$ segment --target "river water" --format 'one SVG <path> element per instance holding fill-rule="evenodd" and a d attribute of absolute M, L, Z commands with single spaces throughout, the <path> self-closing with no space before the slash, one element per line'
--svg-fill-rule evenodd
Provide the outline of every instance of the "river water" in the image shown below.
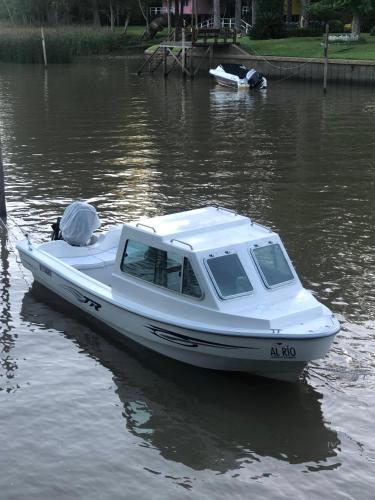
<path fill-rule="evenodd" d="M 250 93 L 219 89 L 205 76 L 184 83 L 177 74 L 165 80 L 159 75 L 137 77 L 138 59 L 82 62 L 48 68 L 48 73 L 35 66 L 0 65 L 0 122 L 9 215 L 9 235 L 1 227 L 0 384 L 0 498 L 6 500 L 95 499 L 283 499 L 373 499 L 375 484 L 374 390 L 375 386 L 375 233 L 375 94 L 371 88 L 332 86 L 324 98 L 320 85 L 272 81 L 267 92 Z M 107 332 L 32 282 L 32 276 L 21 269 L 13 249 L 21 229 L 38 241 L 49 238 L 50 224 L 69 202 L 80 197 L 96 205 L 104 227 L 115 222 L 219 203 L 278 230 L 305 285 L 337 314 L 343 326 L 327 358 L 311 364 L 301 382 L 295 385 L 200 370 L 161 357 L 133 345 L 123 345 L 107 338 Z"/>

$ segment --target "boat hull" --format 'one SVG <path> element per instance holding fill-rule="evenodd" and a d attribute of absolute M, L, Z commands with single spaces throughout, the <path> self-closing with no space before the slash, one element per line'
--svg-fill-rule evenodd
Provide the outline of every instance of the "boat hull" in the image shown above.
<path fill-rule="evenodd" d="M 34 256 L 39 252 L 25 251 L 18 247 L 23 265 L 30 270 L 36 280 L 59 296 L 83 310 L 126 337 L 158 353 L 188 364 L 210 369 L 237 372 L 244 372 L 269 378 L 292 382 L 296 382 L 308 361 L 324 357 L 333 341 L 334 334 L 310 338 L 290 338 L 277 333 L 266 335 L 253 332 L 247 334 L 217 333 L 188 328 L 172 323 L 155 320 L 152 315 L 146 316 L 130 310 L 120 303 L 118 298 L 108 294 L 109 287 L 104 287 L 107 291 L 107 296 L 103 293 L 92 293 L 90 286 L 81 286 L 86 276 L 76 270 L 77 279 L 67 279 L 57 270 L 47 266 Z"/>

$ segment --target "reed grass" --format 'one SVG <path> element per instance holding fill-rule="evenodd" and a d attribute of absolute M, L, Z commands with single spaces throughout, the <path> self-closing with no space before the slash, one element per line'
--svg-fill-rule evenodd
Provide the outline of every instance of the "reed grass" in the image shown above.
<path fill-rule="evenodd" d="M 67 63 L 72 61 L 74 57 L 81 56 L 108 54 L 123 49 L 139 47 L 143 48 L 148 45 L 141 42 L 140 38 L 143 31 L 143 27 L 129 27 L 125 35 L 121 29 L 117 29 L 112 32 L 109 28 L 101 27 L 75 26 L 70 27 L 44 28 L 48 63 Z M 0 25 L 0 62 L 32 63 L 43 64 L 43 58 L 40 28 L 11 26 Z"/>

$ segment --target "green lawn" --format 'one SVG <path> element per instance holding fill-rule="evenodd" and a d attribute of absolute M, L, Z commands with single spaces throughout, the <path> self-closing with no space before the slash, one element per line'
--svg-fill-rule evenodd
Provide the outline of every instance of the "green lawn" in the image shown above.
<path fill-rule="evenodd" d="M 269 56 L 303 57 L 305 58 L 319 58 L 323 57 L 323 36 L 321 37 L 297 37 L 281 39 L 265 40 L 253 40 L 247 37 L 240 38 L 240 47 L 252 55 Z M 329 59 L 375 60 L 375 36 L 371 36 L 364 34 L 359 42 L 343 43 L 329 43 Z M 159 45 L 153 44 L 147 49 L 147 53 L 152 53 Z M 159 34 L 160 38 L 163 38 L 164 34 Z"/>
<path fill-rule="evenodd" d="M 270 56 L 304 57 L 309 58 L 318 58 L 323 56 L 323 49 L 322 45 L 323 37 L 314 37 L 308 38 L 300 37 L 271 40 L 252 40 L 247 37 L 242 37 L 240 44 L 241 48 L 253 55 Z M 363 35 L 361 42 L 343 43 L 330 43 L 329 48 L 329 58 L 346 59 L 375 60 L 375 36 Z"/>

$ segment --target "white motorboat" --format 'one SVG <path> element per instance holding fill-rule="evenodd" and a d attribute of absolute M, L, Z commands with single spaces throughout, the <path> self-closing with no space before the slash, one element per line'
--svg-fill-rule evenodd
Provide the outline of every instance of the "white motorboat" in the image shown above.
<path fill-rule="evenodd" d="M 260 73 L 253 69 L 248 68 L 242 64 L 231 64 L 220 64 L 214 69 L 210 69 L 209 72 L 219 84 L 239 89 L 243 88 L 248 89 L 266 89 L 268 85 L 267 79 Z"/>
<path fill-rule="evenodd" d="M 98 227 L 96 215 L 85 213 L 92 218 L 86 225 L 66 216 L 69 206 L 62 217 L 63 235 L 69 241 L 57 240 L 35 244 L 28 238 L 19 242 L 17 246 L 24 266 L 31 271 L 36 280 L 60 296 L 132 340 L 171 358 L 204 368 L 250 373 L 279 380 L 296 381 L 308 362 L 325 356 L 339 328 L 339 323 L 327 307 L 319 303 L 311 293 L 303 288 L 278 235 L 271 230 L 227 209 L 210 207 L 150 218 L 113 227 L 95 238 L 91 238 L 91 229 Z"/>

